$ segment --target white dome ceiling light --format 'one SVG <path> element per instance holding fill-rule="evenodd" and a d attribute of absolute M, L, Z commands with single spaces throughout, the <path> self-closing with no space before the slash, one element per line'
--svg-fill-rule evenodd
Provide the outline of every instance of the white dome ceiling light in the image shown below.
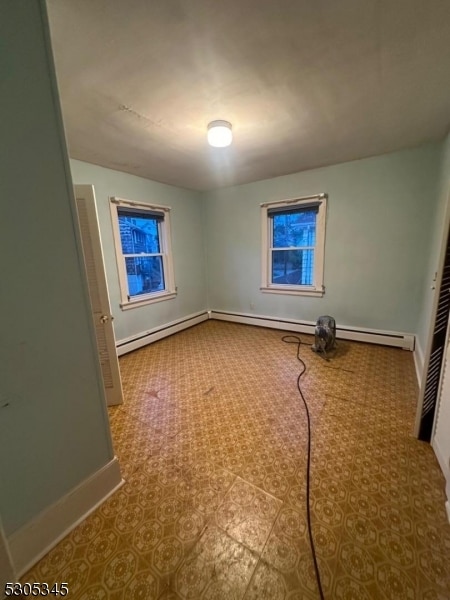
<path fill-rule="evenodd" d="M 220 148 L 229 146 L 232 141 L 232 126 L 229 122 L 222 120 L 216 120 L 208 123 L 208 130 L 207 134 L 208 142 L 211 146 Z"/>

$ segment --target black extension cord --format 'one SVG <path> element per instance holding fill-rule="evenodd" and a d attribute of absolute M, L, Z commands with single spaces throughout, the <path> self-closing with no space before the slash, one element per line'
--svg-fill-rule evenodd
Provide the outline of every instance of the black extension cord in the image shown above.
<path fill-rule="evenodd" d="M 282 341 L 289 344 L 297 344 L 297 358 L 302 366 L 302 369 L 297 378 L 297 387 L 305 408 L 307 419 L 308 438 L 307 441 L 307 460 L 306 483 L 306 499 L 307 525 L 311 551 L 319 594 L 321 600 L 325 600 L 321 580 L 316 553 L 312 532 L 310 508 L 310 478 L 311 456 L 311 429 L 309 409 L 301 388 L 300 381 L 306 370 L 306 366 L 304 362 L 300 357 L 300 348 L 302 344 L 301 337 L 294 335 L 287 335 L 282 337 Z"/>

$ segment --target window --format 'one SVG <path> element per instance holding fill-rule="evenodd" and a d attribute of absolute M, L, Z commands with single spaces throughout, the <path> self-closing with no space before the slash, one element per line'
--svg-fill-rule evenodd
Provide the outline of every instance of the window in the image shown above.
<path fill-rule="evenodd" d="M 262 285 L 261 290 L 265 292 L 322 296 L 324 292 L 323 280 L 324 247 L 325 241 L 326 195 L 322 194 L 317 196 L 285 201 L 261 204 L 262 220 Z"/>
<path fill-rule="evenodd" d="M 161 206 L 148 205 L 111 197 L 111 210 L 121 295 L 121 307 L 125 309 L 175 297 L 176 291 L 174 283 L 171 250 L 170 225 L 170 208 Z"/>

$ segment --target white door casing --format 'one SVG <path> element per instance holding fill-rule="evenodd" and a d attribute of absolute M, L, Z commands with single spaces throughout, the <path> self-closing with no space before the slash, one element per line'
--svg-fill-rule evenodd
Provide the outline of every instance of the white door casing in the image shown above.
<path fill-rule="evenodd" d="M 103 258 L 95 199 L 94 187 L 90 185 L 75 185 L 76 204 L 82 243 L 84 261 L 86 270 L 90 299 L 94 322 L 98 350 L 105 392 L 108 406 L 116 405 L 123 403 L 123 396 L 121 379 L 116 349 L 115 338 Z"/>

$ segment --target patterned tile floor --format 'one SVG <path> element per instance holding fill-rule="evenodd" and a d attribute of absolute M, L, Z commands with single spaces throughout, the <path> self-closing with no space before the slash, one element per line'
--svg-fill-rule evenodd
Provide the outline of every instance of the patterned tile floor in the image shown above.
<path fill-rule="evenodd" d="M 305 508 L 306 430 L 305 413 L 295 386 L 299 369 L 295 346 L 282 343 L 280 331 L 210 321 L 120 358 L 125 400 L 123 406 L 109 410 L 113 439 L 126 484 L 25 575 L 23 581 L 69 582 L 69 598 L 85 600 L 121 599 L 314 600 L 318 595 L 308 539 Z M 308 367 L 302 387 L 310 407 L 313 435 L 311 493 L 313 530 L 325 599 L 330 600 L 448 600 L 450 596 L 450 528 L 445 515 L 444 481 L 431 448 L 412 437 L 417 390 L 412 355 L 403 350 L 340 341 L 334 358 L 327 362 L 303 345 L 300 352 Z"/>

